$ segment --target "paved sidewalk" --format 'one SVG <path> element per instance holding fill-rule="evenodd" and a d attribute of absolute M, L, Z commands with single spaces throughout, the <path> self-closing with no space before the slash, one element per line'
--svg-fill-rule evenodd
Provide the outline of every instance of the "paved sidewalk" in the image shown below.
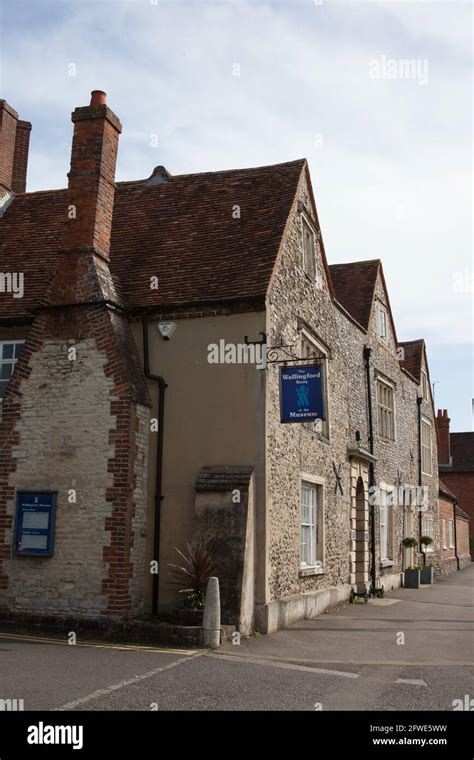
<path fill-rule="evenodd" d="M 402 589 L 392 592 L 384 599 L 346 606 L 271 635 L 242 641 L 238 647 L 228 643 L 215 652 L 104 645 L 68 646 L 66 642 L 51 641 L 0 634 L 0 699 L 23 699 L 25 709 L 96 710 L 324 710 L 453 710 L 453 700 L 474 696 L 474 566 L 419 590 Z"/>

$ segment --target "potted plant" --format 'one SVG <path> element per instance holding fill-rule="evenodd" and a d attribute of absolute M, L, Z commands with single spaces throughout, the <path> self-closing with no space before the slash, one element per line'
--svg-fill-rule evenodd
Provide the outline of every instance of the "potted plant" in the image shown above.
<path fill-rule="evenodd" d="M 404 588 L 419 588 L 420 584 L 420 580 L 421 568 L 419 565 L 415 565 L 404 570 Z"/>
<path fill-rule="evenodd" d="M 434 566 L 430 563 L 429 565 L 425 565 L 421 568 L 420 575 L 420 580 L 421 584 L 426 585 L 430 585 L 433 583 L 434 573 Z"/>
<path fill-rule="evenodd" d="M 420 536 L 420 544 L 422 545 L 423 559 L 423 566 L 421 572 L 421 584 L 431 584 L 433 581 L 433 565 L 426 566 L 426 553 L 428 548 L 433 542 L 432 537 L 426 535 Z"/>
<path fill-rule="evenodd" d="M 433 542 L 433 541 L 432 537 L 426 535 L 422 535 L 420 539 L 420 542 L 423 548 L 423 551 L 426 553 L 428 546 L 430 546 Z"/>
<path fill-rule="evenodd" d="M 182 595 L 184 604 L 182 608 L 175 611 L 175 616 L 181 624 L 201 625 L 205 599 L 205 594 L 208 581 L 211 576 L 221 576 L 221 564 L 218 551 L 217 542 L 212 541 L 195 541 L 186 543 L 183 549 L 174 548 L 179 558 L 180 564 L 168 563 L 170 569 L 171 583 L 179 587 L 178 593 Z"/>

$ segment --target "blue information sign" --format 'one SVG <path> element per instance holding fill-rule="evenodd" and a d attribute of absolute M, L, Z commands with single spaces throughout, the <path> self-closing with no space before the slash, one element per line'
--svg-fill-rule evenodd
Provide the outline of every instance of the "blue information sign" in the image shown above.
<path fill-rule="evenodd" d="M 52 556 L 54 549 L 55 517 L 57 492 L 23 492 L 17 492 L 17 507 L 15 533 L 14 554 L 24 556 Z"/>
<path fill-rule="evenodd" d="M 319 419 L 325 420 L 325 413 L 323 399 L 323 365 L 306 365 L 304 366 L 289 366 L 280 368 L 280 410 L 282 423 L 299 423 Z"/>

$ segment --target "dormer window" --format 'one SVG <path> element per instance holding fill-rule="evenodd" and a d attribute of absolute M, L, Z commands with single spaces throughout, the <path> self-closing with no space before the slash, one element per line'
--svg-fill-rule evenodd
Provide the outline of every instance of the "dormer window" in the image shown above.
<path fill-rule="evenodd" d="M 387 337 L 387 313 L 385 307 L 379 305 L 378 312 L 378 327 L 379 337 L 385 340 Z"/>
<path fill-rule="evenodd" d="M 307 221 L 303 217 L 302 221 L 303 229 L 303 267 L 306 274 L 314 281 L 316 277 L 315 243 L 315 236 L 314 232 Z"/>

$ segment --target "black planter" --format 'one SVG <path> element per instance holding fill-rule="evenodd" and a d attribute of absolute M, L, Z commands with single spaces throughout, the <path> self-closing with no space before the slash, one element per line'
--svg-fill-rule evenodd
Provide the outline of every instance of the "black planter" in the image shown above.
<path fill-rule="evenodd" d="M 420 576 L 421 572 L 419 569 L 413 570 L 415 569 L 408 569 L 404 571 L 404 588 L 419 588 L 420 584 Z"/>
<path fill-rule="evenodd" d="M 420 580 L 421 584 L 426 585 L 430 585 L 433 583 L 434 571 L 434 567 L 423 567 L 420 572 Z"/>

